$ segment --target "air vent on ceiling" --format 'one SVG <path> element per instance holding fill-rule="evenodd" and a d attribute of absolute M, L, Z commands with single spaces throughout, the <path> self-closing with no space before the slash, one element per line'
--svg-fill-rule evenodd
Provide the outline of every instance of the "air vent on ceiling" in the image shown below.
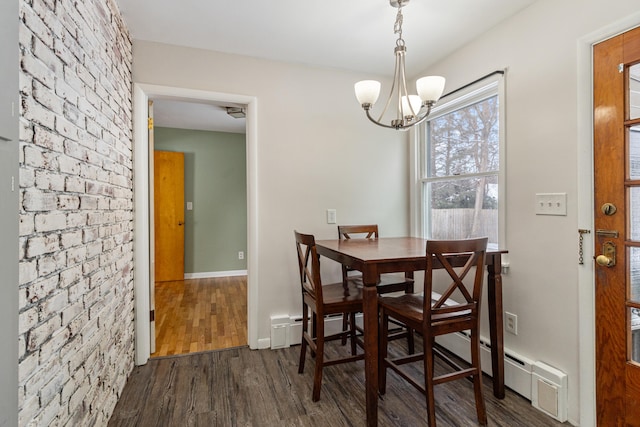
<path fill-rule="evenodd" d="M 238 107 L 226 107 L 227 114 L 235 118 L 244 118 L 246 117 L 245 110 L 244 108 Z"/>

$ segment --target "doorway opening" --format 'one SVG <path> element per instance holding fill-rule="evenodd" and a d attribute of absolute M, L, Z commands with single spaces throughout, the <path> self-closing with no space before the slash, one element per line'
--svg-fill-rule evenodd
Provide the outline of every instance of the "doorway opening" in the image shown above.
<path fill-rule="evenodd" d="M 153 303 L 155 326 L 155 348 L 152 344 L 151 358 L 223 349 L 247 345 L 247 330 L 246 255 L 247 250 L 246 127 L 244 115 L 228 114 L 228 109 L 245 111 L 246 106 L 214 101 L 199 102 L 152 99 L 149 110 L 154 124 L 149 130 L 149 139 L 154 148 L 153 177 L 154 242 L 155 272 Z"/>
<path fill-rule="evenodd" d="M 256 312 L 258 299 L 257 288 L 257 163 L 256 159 L 257 145 L 256 125 L 257 119 L 257 101 L 255 97 L 162 86 L 139 84 L 134 84 L 134 174 L 134 220 L 136 224 L 135 243 L 135 296 L 135 315 L 136 365 L 144 364 L 150 358 L 152 347 L 152 338 L 155 334 L 152 310 L 154 302 L 153 297 L 155 262 L 153 252 L 153 206 L 149 196 L 153 184 L 151 176 L 153 153 L 153 144 L 149 142 L 148 123 L 148 99 L 162 99 L 200 103 L 225 103 L 246 105 L 246 154 L 247 234 L 246 303 L 247 309 L 247 340 L 250 348 L 258 348 Z"/>

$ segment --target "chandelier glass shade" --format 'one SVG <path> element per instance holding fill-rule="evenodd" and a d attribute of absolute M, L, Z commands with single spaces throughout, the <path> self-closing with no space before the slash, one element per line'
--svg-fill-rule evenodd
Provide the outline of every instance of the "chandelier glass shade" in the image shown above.
<path fill-rule="evenodd" d="M 416 82 L 417 95 L 408 94 L 405 73 L 405 65 L 406 47 L 402 34 L 403 8 L 410 0 L 390 0 L 390 4 L 398 9 L 393 33 L 398 34 L 394 51 L 395 57 L 395 65 L 393 81 L 385 107 L 377 120 L 371 114 L 371 109 L 378 99 L 381 87 L 380 82 L 373 80 L 363 80 L 355 84 L 355 92 L 357 100 L 361 105 L 370 121 L 380 126 L 400 130 L 405 130 L 424 121 L 429 115 L 433 106 L 441 96 L 445 86 L 445 78 L 440 76 L 429 76 L 419 78 Z M 391 104 L 396 109 L 395 118 L 390 120 L 389 124 L 383 123 L 383 119 Z"/>

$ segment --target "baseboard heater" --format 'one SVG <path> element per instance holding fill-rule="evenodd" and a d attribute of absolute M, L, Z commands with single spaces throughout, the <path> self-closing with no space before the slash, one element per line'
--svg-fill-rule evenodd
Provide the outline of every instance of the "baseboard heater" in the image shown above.
<path fill-rule="evenodd" d="M 505 381 L 505 385 L 514 391 L 526 398 L 531 400 L 531 376 L 533 361 L 521 355 L 515 353 L 505 348 L 504 369 Z M 437 342 L 447 349 L 468 362 L 470 362 L 470 351 L 469 344 L 470 338 L 467 333 L 461 332 L 438 337 Z M 491 342 L 481 337 L 481 364 L 484 372 L 492 377 L 491 348 Z"/>
<path fill-rule="evenodd" d="M 302 315 L 294 316 L 271 316 L 271 333 L 272 337 L 271 348 L 283 348 L 292 345 L 300 344 L 302 333 Z M 342 330 L 342 314 L 334 314 L 325 317 L 325 334 L 329 335 L 337 333 Z M 362 313 L 356 316 L 356 321 L 361 324 Z M 274 332 L 276 336 L 276 342 L 273 342 Z"/>
<path fill-rule="evenodd" d="M 533 367 L 532 378 L 532 405 L 538 409 L 561 422 L 565 422 L 568 418 L 567 403 L 568 396 L 567 387 L 567 375 L 543 362 L 536 362 Z"/>

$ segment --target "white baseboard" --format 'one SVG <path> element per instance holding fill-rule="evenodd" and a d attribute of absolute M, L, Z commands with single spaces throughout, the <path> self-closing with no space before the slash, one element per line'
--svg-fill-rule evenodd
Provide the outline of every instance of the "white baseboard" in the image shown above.
<path fill-rule="evenodd" d="M 192 273 L 185 273 L 184 278 L 185 280 L 189 279 L 210 278 L 224 277 L 237 276 L 247 276 L 247 270 L 232 270 L 230 271 L 204 272 Z"/>
<path fill-rule="evenodd" d="M 266 349 L 270 348 L 270 338 L 264 338 L 258 340 L 258 349 Z"/>

